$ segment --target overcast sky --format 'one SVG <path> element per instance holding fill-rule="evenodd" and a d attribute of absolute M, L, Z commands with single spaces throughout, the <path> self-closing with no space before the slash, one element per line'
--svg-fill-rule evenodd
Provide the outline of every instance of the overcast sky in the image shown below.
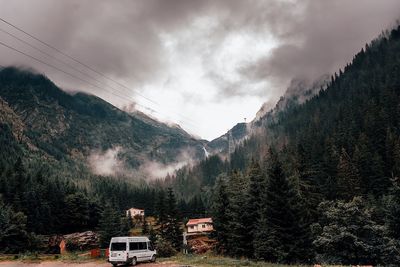
<path fill-rule="evenodd" d="M 26 36 L 0 21 L 0 41 L 27 53 L 91 83 L 89 84 L 0 46 L 0 64 L 30 66 L 45 74 L 63 89 L 70 91 L 85 91 L 95 94 L 120 107 L 134 107 L 132 101 L 136 103 L 136 108 L 165 121 L 176 122 L 189 132 L 202 138 L 211 139 L 217 137 L 245 118 L 251 120 L 264 102 L 275 102 L 284 92 L 291 79 L 296 78 L 314 79 L 323 74 L 336 71 L 352 58 L 367 42 L 376 37 L 385 29 L 394 25 L 400 16 L 400 0 L 336 0 L 332 1 L 306 0 L 152 0 L 107 1 L 97 0 L 18 0 L 0 0 L 0 17 L 12 23 L 119 83 L 115 83 L 58 54 L 42 44 Z M 47 56 L 1 31 L 6 31 L 28 42 L 59 60 Z"/>

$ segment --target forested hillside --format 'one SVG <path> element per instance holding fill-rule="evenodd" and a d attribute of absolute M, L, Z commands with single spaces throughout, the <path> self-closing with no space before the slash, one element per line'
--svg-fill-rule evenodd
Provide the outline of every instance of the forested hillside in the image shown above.
<path fill-rule="evenodd" d="M 146 161 L 154 161 L 164 163 L 174 162 L 183 150 L 193 149 L 193 158 L 203 158 L 202 142 L 193 138 L 179 127 L 170 127 L 146 116 L 139 112 L 129 114 L 111 105 L 100 98 L 82 93 L 71 95 L 61 90 L 49 80 L 42 75 L 14 68 L 5 68 L 0 71 L 0 96 L 4 105 L 8 105 L 10 110 L 18 117 L 23 127 L 23 133 L 31 145 L 56 160 L 71 158 L 80 161 L 85 160 L 95 149 L 101 152 L 117 147 L 121 147 L 120 156 L 128 169 L 133 170 Z M 1 111 L 6 114 L 6 109 Z"/>
<path fill-rule="evenodd" d="M 153 215 L 156 195 L 160 190 L 149 187 L 145 181 L 146 176 L 137 176 L 137 167 L 147 160 L 166 163 L 175 161 L 181 150 L 192 149 L 194 157 L 204 157 L 203 142 L 195 139 L 179 128 L 169 127 L 142 114 L 129 114 L 117 109 L 99 98 L 81 93 L 70 95 L 57 88 L 52 82 L 42 75 L 14 68 L 3 68 L 0 72 L 0 193 L 1 218 L 0 252 L 16 252 L 28 249 L 35 249 L 35 235 L 40 234 L 60 234 L 99 229 L 99 221 L 104 215 L 105 207 L 112 206 L 118 220 L 122 215 L 124 210 L 131 207 L 144 208 L 147 215 Z M 117 167 L 123 172 L 107 173 L 99 176 L 91 169 L 89 159 L 92 151 L 106 151 L 116 146 L 121 147 L 120 153 L 115 157 L 125 164 Z M 197 212 L 197 207 L 204 209 L 195 202 L 180 202 L 180 206 L 185 207 L 190 206 L 190 214 Z M 100 165 L 108 164 L 101 158 L 96 162 Z"/>
<path fill-rule="evenodd" d="M 314 97 L 300 105 L 291 105 L 278 112 L 269 112 L 263 118 L 264 129 L 243 142 L 226 161 L 214 156 L 194 167 L 177 172 L 175 179 L 170 179 L 170 184 L 184 192 L 190 187 L 198 188 L 197 193 L 202 195 L 213 215 L 220 252 L 237 257 L 241 256 L 282 263 L 317 262 L 352 264 L 400 264 L 400 237 L 399 232 L 400 212 L 400 26 L 366 45 L 344 69 L 333 75 L 330 82 Z"/>
<path fill-rule="evenodd" d="M 303 104 L 287 104 L 284 109 L 279 105 L 256 122 L 263 130 L 251 135 L 227 158 L 214 155 L 193 167 L 180 169 L 174 176 L 166 178 L 165 185 L 174 187 L 185 199 L 198 194 L 213 216 L 220 252 L 236 257 L 241 256 L 277 262 L 319 262 L 353 264 L 395 264 L 400 262 L 400 244 L 398 227 L 400 220 L 400 183 L 400 123 L 400 27 L 366 45 L 344 69 L 333 75 L 326 86 L 322 84 L 319 93 Z"/>

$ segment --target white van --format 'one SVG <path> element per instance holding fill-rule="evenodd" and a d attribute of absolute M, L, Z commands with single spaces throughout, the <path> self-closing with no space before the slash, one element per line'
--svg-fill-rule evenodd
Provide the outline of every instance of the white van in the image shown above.
<path fill-rule="evenodd" d="M 109 249 L 109 257 L 108 261 L 114 266 L 121 264 L 135 265 L 138 262 L 148 261 L 155 262 L 156 260 L 156 251 L 148 238 L 149 237 L 113 237 L 110 242 Z"/>

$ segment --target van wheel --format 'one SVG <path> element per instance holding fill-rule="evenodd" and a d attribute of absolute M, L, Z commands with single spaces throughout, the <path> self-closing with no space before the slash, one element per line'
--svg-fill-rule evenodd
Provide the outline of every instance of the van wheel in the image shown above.
<path fill-rule="evenodd" d="M 137 261 L 136 257 L 133 257 L 131 261 L 130 265 L 135 266 L 137 262 Z"/>
<path fill-rule="evenodd" d="M 154 254 L 151 258 L 151 262 L 156 262 L 156 256 Z"/>

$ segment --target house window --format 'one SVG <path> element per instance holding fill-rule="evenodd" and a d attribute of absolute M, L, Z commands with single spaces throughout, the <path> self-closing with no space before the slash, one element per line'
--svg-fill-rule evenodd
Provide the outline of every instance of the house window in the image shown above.
<path fill-rule="evenodd" d="M 194 229 L 194 226 L 190 226 L 190 229 Z"/>
<path fill-rule="evenodd" d="M 205 223 L 204 225 L 203 223 L 202 228 L 206 228 Z"/>

